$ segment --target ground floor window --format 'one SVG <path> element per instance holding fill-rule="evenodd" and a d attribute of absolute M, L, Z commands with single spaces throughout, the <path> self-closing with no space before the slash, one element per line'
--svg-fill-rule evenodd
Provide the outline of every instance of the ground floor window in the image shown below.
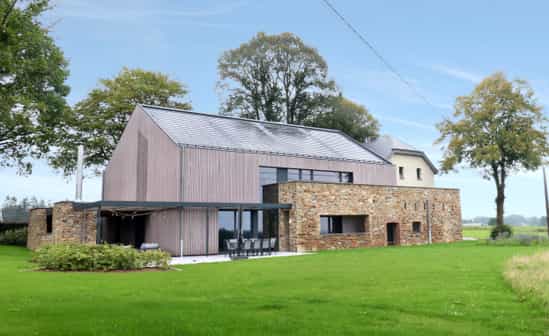
<path fill-rule="evenodd" d="M 334 216 L 324 215 L 320 217 L 320 233 L 323 234 L 351 233 L 362 233 L 368 231 L 368 215 L 348 215 Z"/>
<path fill-rule="evenodd" d="M 219 251 L 226 251 L 226 241 L 230 239 L 235 239 L 272 238 L 277 237 L 278 219 L 278 214 L 277 210 L 243 210 L 241 221 L 238 219 L 239 214 L 238 210 L 219 210 L 218 216 L 219 240 Z"/>
<path fill-rule="evenodd" d="M 417 221 L 414 221 L 412 224 L 413 233 L 420 233 L 421 231 L 421 222 Z"/>

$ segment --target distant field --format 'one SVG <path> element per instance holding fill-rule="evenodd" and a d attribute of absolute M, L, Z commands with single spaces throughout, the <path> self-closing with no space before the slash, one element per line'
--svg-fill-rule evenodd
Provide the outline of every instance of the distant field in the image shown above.
<path fill-rule="evenodd" d="M 485 226 L 483 227 L 469 227 L 463 226 L 463 237 L 470 237 L 480 239 L 486 239 L 489 237 L 490 231 L 492 227 Z M 542 235 L 547 237 L 547 228 L 543 227 L 535 226 L 536 227 L 530 226 L 518 226 L 513 228 L 514 235 L 515 234 Z"/>

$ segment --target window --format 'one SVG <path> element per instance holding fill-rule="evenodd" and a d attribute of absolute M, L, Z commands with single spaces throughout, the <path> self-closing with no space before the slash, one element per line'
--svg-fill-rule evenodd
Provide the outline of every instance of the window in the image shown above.
<path fill-rule="evenodd" d="M 422 180 L 422 173 L 421 168 L 417 168 L 416 170 L 417 180 Z"/>
<path fill-rule="evenodd" d="M 260 167 L 260 186 L 290 181 L 312 181 L 338 183 L 353 183 L 353 172 L 324 171 L 322 170 L 299 169 L 293 168 Z"/>
<path fill-rule="evenodd" d="M 320 216 L 320 232 L 321 234 L 325 234 L 342 233 L 342 217 L 340 216 Z"/>
<path fill-rule="evenodd" d="M 288 170 L 287 180 L 290 181 L 299 181 L 300 179 L 300 173 L 299 169 L 288 169 L 287 172 Z"/>
<path fill-rule="evenodd" d="M 261 186 L 266 185 L 273 184 L 277 183 L 277 168 L 269 167 L 260 167 L 260 184 Z"/>
<path fill-rule="evenodd" d="M 404 179 L 404 167 L 400 166 L 398 169 L 399 173 L 399 177 L 401 180 Z"/>
<path fill-rule="evenodd" d="M 340 181 L 340 176 L 338 172 L 328 171 L 319 171 L 315 170 L 313 175 L 313 179 L 314 181 L 325 182 L 330 182 L 339 183 Z"/>
<path fill-rule="evenodd" d="M 51 234 L 53 230 L 53 225 L 52 216 L 51 214 L 46 216 L 46 233 Z"/>
<path fill-rule="evenodd" d="M 368 228 L 368 215 L 344 215 L 342 216 L 320 216 L 320 225 L 321 223 L 320 232 L 322 234 L 327 234 L 350 233 L 360 233 L 367 232 Z"/>
<path fill-rule="evenodd" d="M 414 221 L 412 224 L 412 229 L 413 233 L 420 233 L 421 231 L 421 222 L 417 221 Z"/>
<path fill-rule="evenodd" d="M 349 172 L 342 172 L 341 175 L 340 182 L 343 183 L 353 183 L 353 174 Z"/>

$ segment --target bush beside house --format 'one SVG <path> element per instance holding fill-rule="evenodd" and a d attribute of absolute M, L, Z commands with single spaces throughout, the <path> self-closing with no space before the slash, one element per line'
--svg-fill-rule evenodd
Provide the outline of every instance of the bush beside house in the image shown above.
<path fill-rule="evenodd" d="M 127 270 L 137 270 L 147 268 L 167 269 L 169 266 L 170 255 L 166 252 L 159 250 L 150 250 L 142 252 L 130 247 L 106 244 L 98 245 L 66 244 L 58 244 L 56 245 L 48 245 L 38 249 L 33 256 L 32 261 L 37 264 L 40 269 L 58 271 L 104 271 Z"/>
<path fill-rule="evenodd" d="M 26 246 L 27 242 L 27 237 L 28 231 L 26 227 L 22 227 L 24 228 L 13 229 L 0 232 L 0 245 L 11 245 Z"/>

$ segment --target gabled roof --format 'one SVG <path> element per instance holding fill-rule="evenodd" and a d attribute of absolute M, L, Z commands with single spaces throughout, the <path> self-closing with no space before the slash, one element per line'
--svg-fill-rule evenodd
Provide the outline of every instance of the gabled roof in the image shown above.
<path fill-rule="evenodd" d="M 391 155 L 395 154 L 410 155 L 415 156 L 422 157 L 432 170 L 434 174 L 438 174 L 438 170 L 424 152 L 392 136 L 388 135 L 383 135 L 372 141 L 364 143 L 365 147 L 378 154 L 387 160 L 391 160 Z"/>
<path fill-rule="evenodd" d="M 391 164 L 388 160 L 372 152 L 340 131 L 279 123 L 262 121 L 186 111 L 177 109 L 146 105 L 139 106 L 177 145 L 250 152 L 276 154 L 324 159 L 366 162 L 382 164 Z"/>

